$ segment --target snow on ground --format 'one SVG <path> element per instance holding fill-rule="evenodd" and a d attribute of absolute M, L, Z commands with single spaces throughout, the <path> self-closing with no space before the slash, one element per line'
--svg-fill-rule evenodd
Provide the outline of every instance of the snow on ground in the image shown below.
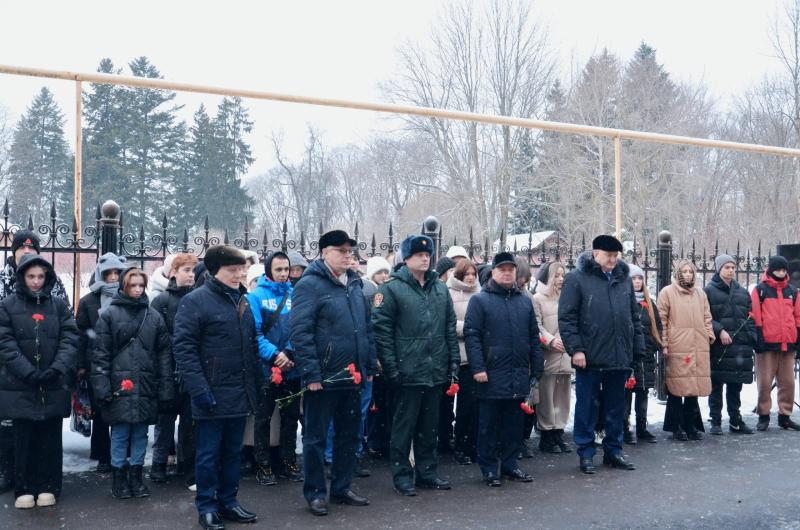
<path fill-rule="evenodd" d="M 96 464 L 89 459 L 90 439 L 71 431 L 69 427 L 69 419 L 65 419 L 63 425 L 64 467 L 64 472 L 80 472 L 88 470 Z M 755 428 L 756 417 L 753 411 L 757 402 L 757 389 L 755 383 L 748 385 L 744 385 L 741 396 L 742 400 L 741 412 L 751 428 Z M 648 408 L 648 421 L 651 425 L 663 423 L 665 409 L 665 403 L 660 403 L 651 392 Z M 152 425 L 149 431 L 149 440 L 146 464 L 150 463 L 154 435 Z M 704 420 L 708 422 L 708 413 L 707 398 L 701 398 L 700 402 Z M 776 424 L 777 405 L 775 389 L 773 393 L 773 411 L 772 426 Z M 571 408 L 569 421 L 566 430 L 571 432 L 574 418 L 574 410 Z M 727 420 L 727 412 L 723 407 L 723 427 Z M 298 451 L 301 451 L 301 442 L 298 430 Z M 574 387 L 573 389 L 572 405 L 574 405 Z"/>

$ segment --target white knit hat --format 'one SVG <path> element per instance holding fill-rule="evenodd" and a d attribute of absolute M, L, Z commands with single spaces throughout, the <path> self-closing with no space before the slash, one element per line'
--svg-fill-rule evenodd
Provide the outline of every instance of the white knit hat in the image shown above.
<path fill-rule="evenodd" d="M 247 286 L 249 286 L 252 280 L 256 279 L 265 274 L 265 269 L 264 264 L 258 263 L 250 266 L 247 273 L 246 282 Z"/>
<path fill-rule="evenodd" d="M 454 245 L 449 248 L 446 254 L 446 257 L 453 259 L 457 257 L 470 258 L 465 248 L 461 246 Z"/>
<path fill-rule="evenodd" d="M 381 271 L 391 272 L 391 267 L 388 261 L 384 258 L 379 256 L 368 258 L 367 263 L 367 277 L 370 281 L 375 274 Z"/>

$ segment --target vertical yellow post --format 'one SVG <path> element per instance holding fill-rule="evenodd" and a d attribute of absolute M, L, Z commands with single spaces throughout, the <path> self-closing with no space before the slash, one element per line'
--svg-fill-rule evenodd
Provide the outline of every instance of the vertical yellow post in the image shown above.
<path fill-rule="evenodd" d="M 76 79 L 76 90 L 75 95 L 76 99 L 75 130 L 74 182 L 73 194 L 74 196 L 74 221 L 78 231 L 78 239 L 82 230 L 82 205 L 81 201 L 82 187 L 82 82 Z M 82 254 L 78 253 L 74 258 L 73 281 L 73 305 L 76 315 L 80 296 L 80 284 L 81 262 Z"/>
<path fill-rule="evenodd" d="M 618 135 L 614 140 L 615 170 L 615 234 L 618 239 L 621 239 L 622 224 L 621 197 L 621 143 L 620 138 Z"/>

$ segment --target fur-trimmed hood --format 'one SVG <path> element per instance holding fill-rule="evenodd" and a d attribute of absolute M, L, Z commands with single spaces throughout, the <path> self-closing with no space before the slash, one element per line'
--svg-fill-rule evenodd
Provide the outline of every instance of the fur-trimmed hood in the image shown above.
<path fill-rule="evenodd" d="M 593 273 L 605 276 L 601 268 L 593 258 L 591 249 L 580 254 L 577 261 L 576 266 L 577 269 L 587 273 Z M 620 259 L 612 271 L 613 276 L 620 281 L 628 277 L 630 270 L 629 265 L 624 261 Z"/>

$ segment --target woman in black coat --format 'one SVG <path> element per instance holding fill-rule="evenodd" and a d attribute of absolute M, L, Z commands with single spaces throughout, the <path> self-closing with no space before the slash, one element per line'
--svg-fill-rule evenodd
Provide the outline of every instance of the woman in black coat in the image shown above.
<path fill-rule="evenodd" d="M 16 292 L 4 300 L 0 306 L 0 416 L 14 420 L 15 472 L 14 484 L 17 509 L 53 505 L 60 493 L 62 484 L 62 420 L 70 414 L 71 387 L 75 380 L 76 354 L 78 332 L 68 304 L 64 300 L 50 296 L 57 277 L 51 265 L 39 255 L 26 255 L 17 267 Z"/>
<path fill-rule="evenodd" d="M 104 422 L 99 412 L 99 403 L 95 400 L 88 381 L 88 375 L 94 350 L 95 328 L 101 310 L 109 306 L 119 287 L 119 276 L 128 266 L 125 256 L 118 256 L 109 252 L 99 257 L 90 287 L 90 292 L 80 299 L 76 320 L 80 334 L 78 346 L 78 370 L 79 384 L 88 386 L 93 413 L 90 452 L 90 459 L 98 461 L 96 472 L 107 473 L 111 471 L 110 442 L 109 425 Z"/>
<path fill-rule="evenodd" d="M 625 420 L 624 442 L 630 444 L 637 444 L 637 439 L 651 443 L 656 443 L 656 438 L 647 429 L 648 391 L 655 386 L 656 353 L 661 347 L 661 339 L 662 325 L 656 305 L 647 288 L 644 271 L 633 263 L 628 266 L 635 297 L 640 307 L 640 318 L 642 330 L 644 337 L 644 349 L 640 352 L 634 353 L 632 365 L 635 382 L 631 389 L 626 386 L 625 399 Z M 635 395 L 636 431 L 635 437 L 630 428 L 630 414 Z"/>
<path fill-rule="evenodd" d="M 156 424 L 159 402 L 171 402 L 174 398 L 173 370 L 169 335 L 163 319 L 157 311 L 149 307 L 146 294 L 147 276 L 142 270 L 134 267 L 124 271 L 120 279 L 120 289 L 108 308 L 102 312 L 96 326 L 97 337 L 92 365 L 91 380 L 95 397 L 101 404 L 101 413 L 104 421 L 111 425 L 111 460 L 113 476 L 112 494 L 117 498 L 146 497 L 150 493 L 142 481 L 142 469 L 147 446 L 148 425 Z M 126 458 L 130 444 L 130 459 Z"/>

